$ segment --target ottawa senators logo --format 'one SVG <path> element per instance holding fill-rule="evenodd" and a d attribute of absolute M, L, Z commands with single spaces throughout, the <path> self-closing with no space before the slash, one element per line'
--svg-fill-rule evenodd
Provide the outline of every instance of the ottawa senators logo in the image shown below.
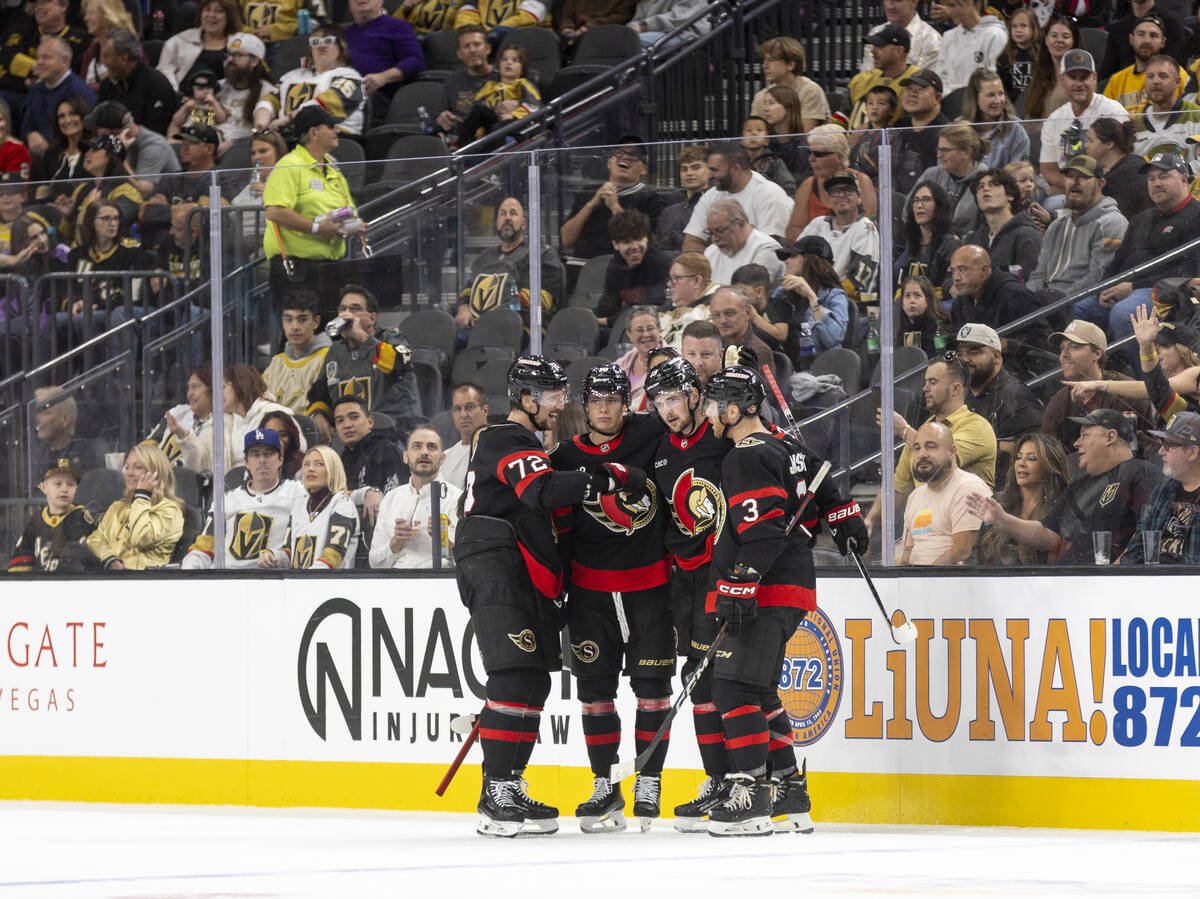
<path fill-rule="evenodd" d="M 704 479 L 694 476 L 694 469 L 688 469 L 679 476 L 672 489 L 672 512 L 676 525 L 683 534 L 694 536 L 706 532 L 719 533 L 723 524 L 726 509 L 724 497 L 714 484 Z"/>
<path fill-rule="evenodd" d="M 586 640 L 578 644 L 571 644 L 572 653 L 583 663 L 589 663 L 594 661 L 599 657 L 600 651 L 598 646 L 594 641 Z"/>
<path fill-rule="evenodd" d="M 535 652 L 537 648 L 536 637 L 531 629 L 526 628 L 516 634 L 508 634 L 509 639 L 519 648 L 523 651 L 530 653 Z"/>
<path fill-rule="evenodd" d="M 645 495 L 636 502 L 631 502 L 619 493 L 600 496 L 597 500 L 584 502 L 584 508 L 595 520 L 611 531 L 629 536 L 652 520 L 657 510 L 658 500 L 657 490 L 652 482 L 647 481 Z"/>

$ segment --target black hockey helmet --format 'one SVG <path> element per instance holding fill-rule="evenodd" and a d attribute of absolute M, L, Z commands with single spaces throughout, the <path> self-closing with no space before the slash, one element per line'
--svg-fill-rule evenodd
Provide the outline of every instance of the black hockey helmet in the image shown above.
<path fill-rule="evenodd" d="M 518 357 L 511 365 L 507 375 L 508 394 L 511 403 L 520 406 L 522 392 L 529 392 L 536 401 L 544 390 L 566 390 L 569 384 L 565 371 L 559 362 L 540 355 L 529 354 Z"/>
<path fill-rule="evenodd" d="M 750 414 L 750 408 L 754 407 L 756 413 L 761 411 L 766 398 L 766 390 L 760 375 L 749 367 L 734 365 L 726 368 L 711 375 L 704 389 L 704 399 L 714 401 L 721 405 L 733 404 L 744 414 Z"/>
<path fill-rule="evenodd" d="M 687 393 L 693 388 L 700 388 L 699 377 L 693 366 L 686 359 L 677 356 L 668 359 L 651 369 L 645 379 L 645 392 L 652 401 L 660 394 L 675 390 L 679 390 Z"/>
<path fill-rule="evenodd" d="M 609 363 L 596 366 L 585 377 L 582 390 L 582 399 L 585 405 L 590 395 L 609 395 L 616 394 L 620 396 L 627 407 L 631 401 L 631 386 L 628 374 L 616 364 Z"/>

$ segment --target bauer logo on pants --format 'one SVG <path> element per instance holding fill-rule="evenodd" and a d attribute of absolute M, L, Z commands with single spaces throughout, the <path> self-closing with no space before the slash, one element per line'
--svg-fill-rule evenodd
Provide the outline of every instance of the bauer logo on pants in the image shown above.
<path fill-rule="evenodd" d="M 779 695 L 792 723 L 795 741 L 799 745 L 808 745 L 820 739 L 835 720 L 843 690 L 844 680 L 841 647 L 835 628 L 822 611 L 818 609 L 807 613 L 788 643 L 779 684 Z"/>
<path fill-rule="evenodd" d="M 537 648 L 536 639 L 535 635 L 531 629 L 527 628 L 516 634 L 507 634 L 517 647 L 524 651 L 531 653 L 535 652 Z"/>

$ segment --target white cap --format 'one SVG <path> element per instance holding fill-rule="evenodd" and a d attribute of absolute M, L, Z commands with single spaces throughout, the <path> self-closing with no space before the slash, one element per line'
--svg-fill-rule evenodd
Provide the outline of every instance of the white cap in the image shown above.
<path fill-rule="evenodd" d="M 227 49 L 244 52 L 261 60 L 265 59 L 265 46 L 262 40 L 254 34 L 241 32 L 230 35 L 227 42 Z"/>
<path fill-rule="evenodd" d="M 960 329 L 956 338 L 956 342 L 974 344 L 991 348 L 1001 352 L 1002 348 L 1000 339 L 996 331 L 987 325 L 976 323 L 966 323 Z"/>

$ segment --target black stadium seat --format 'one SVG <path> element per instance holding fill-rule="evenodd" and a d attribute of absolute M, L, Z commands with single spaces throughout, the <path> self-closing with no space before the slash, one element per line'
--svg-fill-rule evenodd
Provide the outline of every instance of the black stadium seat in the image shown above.
<path fill-rule="evenodd" d="M 641 53 L 642 49 L 639 35 L 626 25 L 601 25 L 590 27 L 577 41 L 573 64 L 578 65 L 586 63 L 611 67 Z"/>
<path fill-rule="evenodd" d="M 535 82 L 543 91 L 551 85 L 560 67 L 561 55 L 557 35 L 548 28 L 534 27 L 532 28 L 515 28 L 505 36 L 496 53 L 497 60 L 508 45 L 516 44 L 524 48 L 529 58 L 530 80 Z"/>

